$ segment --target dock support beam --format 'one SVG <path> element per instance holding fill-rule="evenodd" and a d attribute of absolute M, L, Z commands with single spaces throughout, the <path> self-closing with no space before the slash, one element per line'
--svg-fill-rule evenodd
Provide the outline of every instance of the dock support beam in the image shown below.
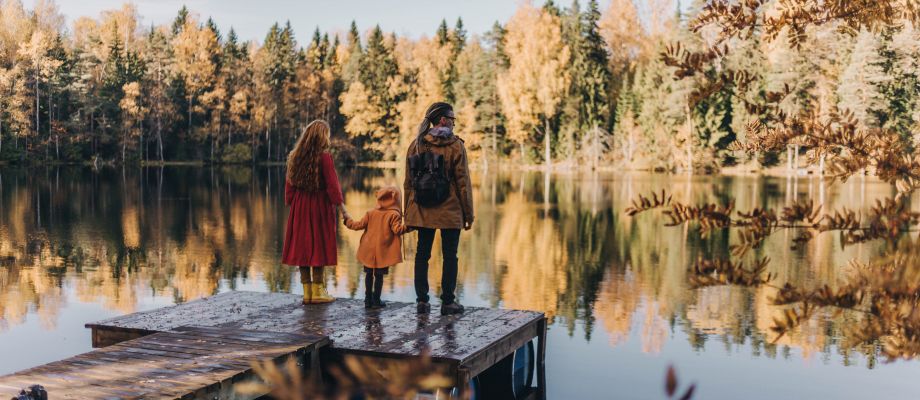
<path fill-rule="evenodd" d="M 536 357 L 536 365 L 538 381 L 537 382 L 537 399 L 545 400 L 547 395 L 546 388 L 545 364 L 547 335 L 547 321 L 545 317 L 539 321 L 537 325 L 538 339 Z"/>

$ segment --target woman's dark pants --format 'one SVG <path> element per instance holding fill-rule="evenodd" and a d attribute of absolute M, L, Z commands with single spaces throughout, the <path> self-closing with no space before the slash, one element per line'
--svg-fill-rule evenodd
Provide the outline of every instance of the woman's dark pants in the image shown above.
<path fill-rule="evenodd" d="M 458 271 L 458 264 L 457 253 L 461 229 L 441 229 L 441 246 L 443 258 L 443 266 L 441 286 L 442 292 L 441 297 L 443 305 L 454 303 Z M 418 243 L 414 267 L 415 279 L 415 288 L 418 302 L 429 302 L 428 268 L 436 229 L 418 228 Z"/>

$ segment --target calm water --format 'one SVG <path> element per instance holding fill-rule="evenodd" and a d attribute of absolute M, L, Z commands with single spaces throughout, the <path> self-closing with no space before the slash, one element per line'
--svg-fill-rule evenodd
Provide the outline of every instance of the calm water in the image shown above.
<path fill-rule="evenodd" d="M 662 399 L 665 367 L 673 363 L 682 383 L 698 382 L 698 399 L 848 398 L 914 398 L 920 391 L 920 362 L 883 363 L 872 350 L 850 351 L 838 347 L 847 315 L 822 314 L 776 343 L 769 329 L 776 308 L 767 303 L 775 290 L 726 287 L 688 290 L 685 271 L 695 258 L 724 255 L 731 237 L 724 233 L 704 242 L 692 229 L 664 227 L 662 217 L 652 214 L 629 218 L 622 213 L 636 194 L 667 188 L 680 201 L 692 202 L 736 200 L 737 208 L 779 207 L 797 198 L 812 197 L 830 207 L 860 207 L 893 192 L 887 185 L 860 179 L 830 186 L 811 178 L 787 179 L 584 174 L 494 173 L 474 175 L 476 225 L 461 238 L 459 299 L 466 305 L 531 309 L 545 312 L 551 320 L 547 364 L 550 399 Z M 91 350 L 86 322 L 186 301 L 229 290 L 301 292 L 295 271 L 278 264 L 286 212 L 283 201 L 283 171 L 279 168 L 190 168 L 92 170 L 88 169 L 0 170 L 0 375 Z M 878 242 L 842 248 L 834 234 L 823 234 L 802 250 L 789 250 L 789 236 L 781 232 L 751 257 L 770 256 L 777 283 L 832 284 L 848 276 L 847 260 L 868 260 L 883 248 Z M 389 170 L 341 170 L 348 210 L 357 215 L 374 204 L 373 191 L 381 185 L 402 182 Z M 334 296 L 363 297 L 361 269 L 353 257 L 361 233 L 342 230 L 339 237 L 340 263 L 330 281 Z M 411 265 L 403 264 L 385 279 L 384 299 L 414 301 Z M 409 237 L 406 254 L 412 258 L 414 235 Z M 432 282 L 439 282 L 438 268 L 432 268 Z"/>

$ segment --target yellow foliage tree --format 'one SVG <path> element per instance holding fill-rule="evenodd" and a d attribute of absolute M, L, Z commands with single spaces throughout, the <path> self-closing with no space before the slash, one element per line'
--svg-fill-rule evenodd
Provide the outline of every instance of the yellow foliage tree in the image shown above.
<path fill-rule="evenodd" d="M 510 61 L 508 69 L 498 75 L 497 87 L 506 118 L 509 137 L 520 145 L 522 158 L 524 154 L 524 145 L 531 137 L 531 132 L 540 129 L 540 122 L 543 122 L 544 162 L 547 167 L 551 166 L 551 133 L 550 122 L 558 112 L 560 104 L 570 84 L 569 76 L 563 72 L 570 58 L 570 50 L 561 39 L 561 27 L 559 18 L 543 10 L 536 8 L 528 2 L 521 5 L 508 23 L 505 37 L 504 50 Z"/>
<path fill-rule="evenodd" d="M 610 65 L 617 69 L 623 69 L 627 68 L 638 60 L 648 56 L 652 49 L 647 38 L 645 31 L 640 22 L 637 10 L 633 0 L 611 0 L 609 6 L 599 22 L 599 31 L 610 49 Z"/>
<path fill-rule="evenodd" d="M 196 106 L 196 99 L 214 86 L 216 79 L 217 67 L 212 57 L 218 47 L 217 38 L 212 30 L 201 27 L 195 18 L 189 17 L 183 29 L 173 38 L 172 43 L 175 56 L 175 68 L 184 80 L 187 88 L 189 105 L 188 116 L 188 125 L 190 130 L 192 125 L 192 114 Z"/>
<path fill-rule="evenodd" d="M 141 123 L 147 111 L 141 102 L 141 91 L 139 82 L 130 82 L 123 86 L 124 95 L 119 104 L 122 112 L 123 131 L 122 148 L 122 160 L 126 160 L 126 149 L 129 138 L 140 137 L 139 146 L 143 141 L 143 137 Z"/>
<path fill-rule="evenodd" d="M 351 84 L 346 92 L 341 95 L 341 112 L 348 118 L 344 129 L 353 137 L 368 135 L 372 136 L 382 134 L 382 128 L 378 122 L 383 116 L 386 113 L 376 105 L 380 103 L 374 100 L 371 94 L 359 80 Z"/>
<path fill-rule="evenodd" d="M 32 104 L 28 96 L 29 89 L 26 87 L 25 80 L 19 67 L 15 66 L 9 69 L 0 68 L 0 102 L 0 149 L 2 149 L 2 138 L 4 133 L 12 133 L 16 139 L 22 134 L 29 132 L 31 108 Z M 5 118 L 6 125 L 3 124 Z"/>
<path fill-rule="evenodd" d="M 414 43 L 406 39 L 401 39 L 397 42 L 396 53 L 401 75 L 414 75 L 415 81 L 411 86 L 403 89 L 407 94 L 406 99 L 399 104 L 401 141 L 404 147 L 411 143 L 428 106 L 437 101 L 444 101 L 445 97 L 441 78 L 450 67 L 449 63 L 451 50 L 450 44 L 440 45 L 437 40 L 424 37 L 418 41 Z"/>

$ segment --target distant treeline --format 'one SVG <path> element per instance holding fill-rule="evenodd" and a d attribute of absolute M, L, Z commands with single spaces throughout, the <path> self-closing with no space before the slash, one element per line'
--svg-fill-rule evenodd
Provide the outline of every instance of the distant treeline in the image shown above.
<path fill-rule="evenodd" d="M 143 27 L 134 5 L 102 13 L 97 19 L 79 18 L 68 28 L 53 1 L 39 0 L 28 10 L 17 0 L 0 0 L 0 162 L 162 161 L 255 162 L 282 160 L 304 125 L 316 117 L 328 120 L 333 128 L 335 150 L 340 160 L 369 161 L 398 159 L 429 103 L 445 99 L 456 106 L 458 128 L 473 157 L 484 161 L 506 159 L 516 163 L 679 170 L 711 168 L 756 160 L 736 159 L 728 147 L 752 120 L 770 124 L 769 118 L 739 104 L 753 102 L 788 85 L 794 93 L 782 106 L 790 115 L 809 109 L 849 109 L 862 125 L 893 127 L 912 141 L 920 114 L 920 35 L 910 27 L 889 33 L 845 32 L 830 24 L 794 48 L 785 41 L 735 40 L 733 53 L 712 63 L 704 73 L 715 76 L 723 67 L 753 71 L 756 83 L 740 94 L 728 83 L 699 101 L 695 79 L 682 79 L 658 56 L 671 43 L 700 48 L 709 44 L 706 30 L 695 32 L 687 27 L 704 2 L 697 0 L 685 8 L 669 0 L 650 0 L 638 9 L 632 0 L 612 0 L 603 13 L 596 0 L 562 6 L 549 1 L 539 7 L 524 2 L 510 19 L 480 36 L 467 34 L 462 22 L 430 21 L 435 34 L 414 39 L 384 32 L 377 26 L 363 33 L 354 23 L 343 37 L 316 30 L 308 40 L 298 40 L 289 24 L 272 26 L 261 43 L 241 42 L 232 28 L 224 33 L 212 19 L 203 20 L 183 6 L 171 24 Z M 762 154 L 757 161 L 768 165 L 777 161 L 777 154 Z"/>

